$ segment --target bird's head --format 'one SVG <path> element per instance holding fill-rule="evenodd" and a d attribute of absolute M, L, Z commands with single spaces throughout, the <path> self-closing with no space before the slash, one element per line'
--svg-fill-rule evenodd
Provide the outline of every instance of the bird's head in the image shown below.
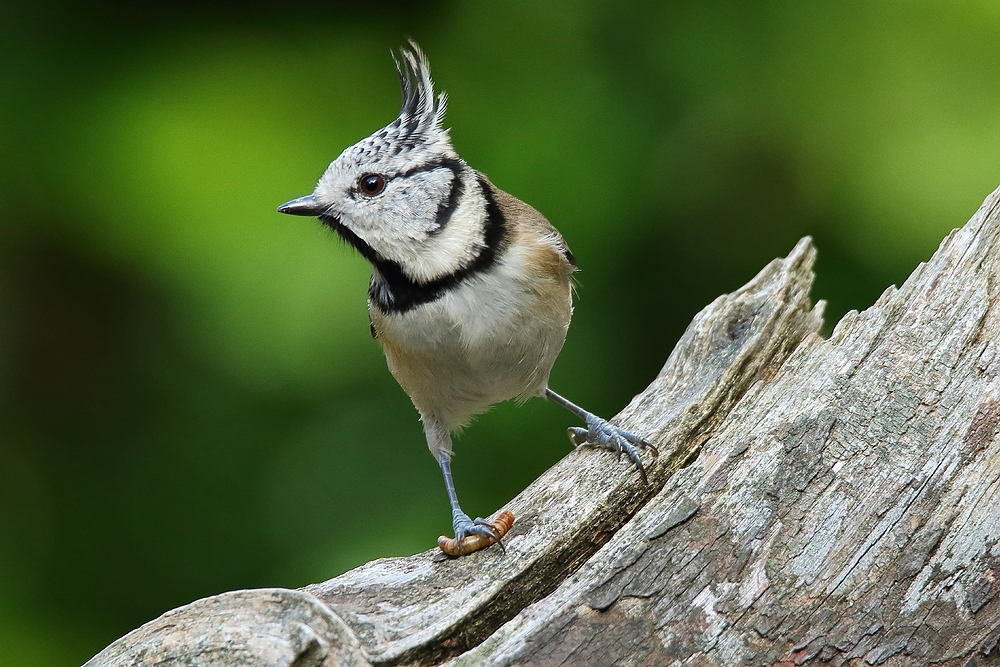
<path fill-rule="evenodd" d="M 435 94 L 426 57 L 415 43 L 403 48 L 396 63 L 402 90 L 402 106 L 398 117 L 388 125 L 343 151 L 330 165 L 319 180 L 313 193 L 282 205 L 278 210 L 283 213 L 319 217 L 366 257 L 378 272 L 400 271 L 406 279 L 420 284 L 454 273 L 476 256 L 483 242 L 484 195 L 477 181 L 477 174 L 458 156 L 442 123 L 446 106 L 446 93 Z"/>

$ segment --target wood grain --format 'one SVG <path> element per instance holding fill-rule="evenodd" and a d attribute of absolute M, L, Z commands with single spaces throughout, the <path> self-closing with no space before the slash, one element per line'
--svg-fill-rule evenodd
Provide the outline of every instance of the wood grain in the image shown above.
<path fill-rule="evenodd" d="M 919 267 L 900 289 L 889 288 L 868 311 L 847 314 L 826 341 L 818 335 L 823 305 L 808 302 L 815 251 L 807 238 L 735 293 L 719 297 L 694 319 L 656 379 L 615 420 L 659 446 L 659 458 L 644 457 L 651 484 L 644 486 L 630 464 L 602 451 L 575 450 L 504 507 L 519 518 L 505 538 L 506 556 L 494 548 L 452 561 L 430 551 L 410 557 L 378 560 L 303 591 L 244 591 L 206 599 L 169 613 L 112 644 L 87 665 L 151 665 L 186 656 L 184 664 L 527 665 L 745 665 L 800 664 L 971 665 L 1000 664 L 1000 437 L 998 276 L 1000 272 L 1000 194 L 994 192 L 967 226 L 951 234 L 927 264 Z M 231 656 L 244 643 L 273 653 Z"/>

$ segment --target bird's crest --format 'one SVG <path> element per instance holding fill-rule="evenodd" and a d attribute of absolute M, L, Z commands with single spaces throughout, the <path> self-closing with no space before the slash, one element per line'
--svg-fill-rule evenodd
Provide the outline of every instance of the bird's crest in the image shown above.
<path fill-rule="evenodd" d="M 384 139 L 395 148 L 394 153 L 404 152 L 418 146 L 445 148 L 449 153 L 451 148 L 448 132 L 442 125 L 446 110 L 447 95 L 444 91 L 435 96 L 429 63 L 425 55 L 416 43 L 410 40 L 408 45 L 400 49 L 399 58 L 393 55 L 401 85 L 402 101 L 399 116 L 382 131 Z"/>

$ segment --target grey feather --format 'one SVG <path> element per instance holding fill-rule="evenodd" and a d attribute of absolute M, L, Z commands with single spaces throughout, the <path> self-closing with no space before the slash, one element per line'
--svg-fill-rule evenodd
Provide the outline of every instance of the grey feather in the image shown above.
<path fill-rule="evenodd" d="M 405 140 L 418 141 L 422 135 L 440 130 L 446 110 L 447 94 L 442 92 L 435 98 L 429 63 L 425 55 L 414 41 L 409 41 L 409 47 L 400 48 L 400 59 L 393 57 L 400 80 L 402 101 L 399 117 L 389 127 L 396 127 L 400 139 Z"/>

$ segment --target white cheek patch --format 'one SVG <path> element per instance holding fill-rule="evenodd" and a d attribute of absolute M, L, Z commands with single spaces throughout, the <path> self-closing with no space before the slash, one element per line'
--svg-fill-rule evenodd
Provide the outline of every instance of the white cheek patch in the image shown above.
<path fill-rule="evenodd" d="M 382 195 L 369 200 L 359 199 L 356 204 L 357 213 L 355 219 L 361 237 L 381 255 L 404 266 L 411 266 L 421 262 L 422 251 L 429 236 L 439 229 L 438 211 L 447 204 L 452 191 L 452 183 L 456 178 L 451 169 L 441 168 L 391 180 Z"/>
<path fill-rule="evenodd" d="M 452 192 L 452 187 L 457 177 L 451 169 L 440 168 L 429 171 L 416 173 L 391 183 L 383 200 L 387 205 L 383 215 L 387 217 L 393 217 L 402 221 L 401 233 L 414 240 L 421 240 L 439 228 L 438 211 L 447 204 Z"/>

